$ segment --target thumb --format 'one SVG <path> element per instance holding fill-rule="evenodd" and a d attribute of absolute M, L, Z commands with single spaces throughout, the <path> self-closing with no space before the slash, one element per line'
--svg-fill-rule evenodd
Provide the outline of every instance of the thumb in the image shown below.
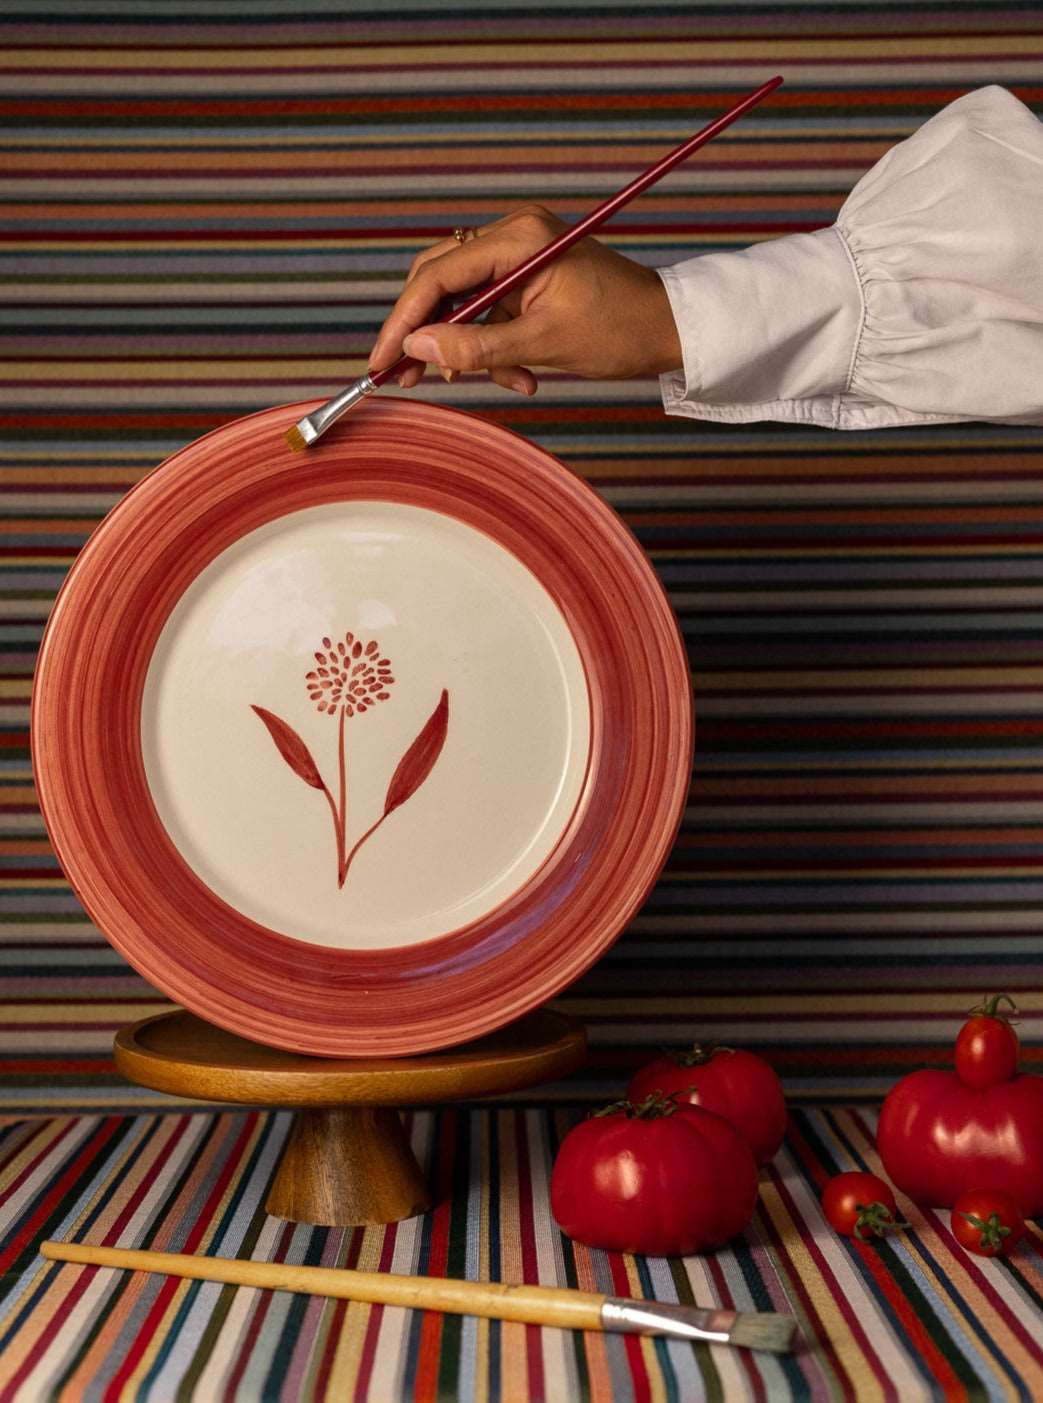
<path fill-rule="evenodd" d="M 523 364 L 533 359 L 531 318 L 522 316 L 502 323 L 458 326 L 438 324 L 420 328 L 405 338 L 402 344 L 403 350 L 415 359 L 458 371 L 471 371 Z"/>

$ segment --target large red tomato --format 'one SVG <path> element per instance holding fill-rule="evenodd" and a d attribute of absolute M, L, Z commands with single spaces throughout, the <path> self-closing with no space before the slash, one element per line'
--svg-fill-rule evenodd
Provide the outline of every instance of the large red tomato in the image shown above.
<path fill-rule="evenodd" d="M 780 1147 L 786 1128 L 787 1112 L 780 1081 L 773 1068 L 763 1059 L 747 1051 L 696 1044 L 691 1051 L 668 1053 L 641 1068 L 630 1082 L 627 1095 L 632 1102 L 638 1102 L 657 1090 L 703 1107 L 729 1120 L 748 1140 L 759 1165 L 771 1160 Z"/>
<path fill-rule="evenodd" d="M 885 1100 L 878 1125 L 877 1146 L 887 1173 L 896 1186 L 917 1202 L 934 1206 L 951 1206 L 958 1195 L 984 1185 L 1011 1194 L 1026 1218 L 1043 1214 L 1043 1077 L 1023 1074 L 979 1090 L 965 1085 L 955 1073 L 927 1068 L 900 1079 Z"/>
<path fill-rule="evenodd" d="M 651 1255 L 684 1255 L 717 1247 L 744 1229 L 752 1218 L 758 1190 L 758 1171 L 748 1144 L 726 1120 L 698 1107 L 667 1101 L 659 1097 L 638 1105 L 624 1102 L 575 1126 L 562 1142 L 551 1175 L 551 1206 L 555 1219 L 567 1235 L 590 1246 Z"/>

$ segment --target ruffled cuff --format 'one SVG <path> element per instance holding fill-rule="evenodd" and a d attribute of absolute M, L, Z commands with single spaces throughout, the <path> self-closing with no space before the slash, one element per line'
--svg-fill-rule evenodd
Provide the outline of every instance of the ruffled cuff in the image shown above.
<path fill-rule="evenodd" d="M 773 419 L 849 430 L 979 420 L 1013 423 L 1043 423 L 1039 368 L 1043 355 L 1043 266 L 1038 235 L 1043 222 L 1043 126 L 1014 96 L 994 84 L 956 100 L 887 153 L 853 190 L 832 229 L 769 241 L 741 252 L 704 256 L 661 271 L 684 351 L 684 370 L 660 377 L 666 412 L 728 422 Z"/>
<path fill-rule="evenodd" d="M 737 253 L 705 255 L 659 271 L 680 333 L 685 366 L 660 378 L 664 406 L 668 413 L 739 422 L 779 417 L 835 426 L 839 398 L 847 388 L 865 313 L 860 284 L 846 244 L 835 228 L 768 241 Z"/>

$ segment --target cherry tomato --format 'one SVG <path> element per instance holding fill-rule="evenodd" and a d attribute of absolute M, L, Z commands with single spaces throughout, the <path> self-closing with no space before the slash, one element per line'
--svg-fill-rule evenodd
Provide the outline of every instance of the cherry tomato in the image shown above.
<path fill-rule="evenodd" d="M 552 1212 L 563 1233 L 590 1246 L 651 1255 L 686 1255 L 718 1246 L 745 1229 L 752 1216 L 758 1192 L 758 1174 L 751 1150 L 741 1135 L 725 1119 L 697 1107 L 654 1095 L 642 1103 L 620 1102 L 574 1127 L 562 1141 L 552 1172 L 550 1190 Z"/>
<path fill-rule="evenodd" d="M 763 1059 L 747 1051 L 696 1044 L 690 1051 L 667 1053 L 641 1068 L 631 1080 L 627 1094 L 631 1101 L 638 1102 L 656 1090 L 697 1105 L 724 1117 L 742 1133 L 750 1145 L 758 1164 L 767 1163 L 779 1149 L 785 1132 L 787 1112 L 780 1081 L 773 1068 Z"/>
<path fill-rule="evenodd" d="M 865 1241 L 868 1235 L 882 1237 L 889 1228 L 908 1225 L 898 1218 L 894 1193 L 885 1181 L 872 1173 L 861 1171 L 848 1171 L 835 1176 L 827 1183 L 822 1195 L 822 1205 L 825 1216 L 831 1227 L 839 1233 Z"/>
<path fill-rule="evenodd" d="M 990 1257 L 1009 1253 L 1025 1233 L 1025 1223 L 1018 1205 L 1010 1195 L 999 1190 L 979 1189 L 963 1193 L 956 1199 L 951 1212 L 951 1228 L 956 1239 L 968 1250 L 978 1255 Z"/>
<path fill-rule="evenodd" d="M 1017 1008 L 1010 996 L 999 994 L 990 997 L 972 1011 L 972 1015 L 959 1032 L 955 1045 L 954 1061 L 956 1073 L 964 1084 L 975 1089 L 982 1089 L 1010 1080 L 1017 1072 L 1019 1053 L 1018 1037 L 1006 1015 L 999 1011 L 999 1005 L 1004 1001 L 1009 1004 L 1011 1013 L 1017 1013 Z"/>

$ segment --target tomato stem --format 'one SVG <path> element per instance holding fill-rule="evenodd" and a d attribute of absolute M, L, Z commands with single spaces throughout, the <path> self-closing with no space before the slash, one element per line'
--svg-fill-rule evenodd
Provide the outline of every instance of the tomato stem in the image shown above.
<path fill-rule="evenodd" d="M 977 1230 L 981 1231 L 980 1246 L 984 1249 L 990 1249 L 997 1252 L 1003 1247 L 1003 1238 L 1010 1235 L 1011 1229 L 1002 1223 L 997 1213 L 992 1213 L 987 1221 L 983 1221 L 979 1216 L 963 1211 L 960 1215 L 965 1219 Z"/>
<path fill-rule="evenodd" d="M 666 1054 L 670 1057 L 680 1066 L 687 1068 L 704 1064 L 710 1061 L 719 1053 L 732 1053 L 734 1049 L 722 1045 L 710 1044 L 703 1044 L 695 1042 L 690 1050 L 666 1050 Z"/>
<path fill-rule="evenodd" d="M 863 1229 L 878 1237 L 883 1237 L 889 1228 L 907 1227 L 911 1225 L 903 1220 L 894 1218 L 890 1210 L 880 1200 L 869 1204 L 856 1203 L 858 1217 L 854 1226 L 854 1235 L 861 1241 L 865 1241 L 866 1237 Z"/>
<path fill-rule="evenodd" d="M 654 1119 L 670 1116 L 678 1110 L 678 1102 L 672 1097 L 657 1089 L 653 1091 L 640 1102 L 633 1102 L 625 1099 L 614 1102 L 594 1112 L 594 1118 L 622 1112 L 629 1119 Z"/>
<path fill-rule="evenodd" d="M 1004 993 L 985 996 L 981 1004 L 970 1010 L 970 1016 L 982 1016 L 996 1019 L 1003 1022 L 1017 1022 L 1010 1015 L 1019 1013 L 1018 1007 L 1012 998 Z M 1010 1014 L 999 1012 L 999 1006 L 1003 1001 L 1010 1005 Z"/>

